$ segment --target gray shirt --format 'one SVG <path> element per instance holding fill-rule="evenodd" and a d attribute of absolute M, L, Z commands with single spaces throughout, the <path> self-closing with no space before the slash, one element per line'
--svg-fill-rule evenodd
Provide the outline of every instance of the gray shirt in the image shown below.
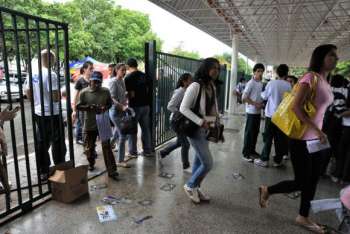
<path fill-rule="evenodd" d="M 119 103 L 123 105 L 125 105 L 127 100 L 126 95 L 126 89 L 124 81 L 121 79 L 112 78 L 110 81 L 109 86 L 110 84 L 109 88 L 111 95 L 111 97 L 117 101 Z M 111 107 L 115 110 L 117 109 L 115 105 L 114 105 Z"/>
<path fill-rule="evenodd" d="M 174 112 L 179 111 L 180 105 L 185 93 L 185 89 L 182 87 L 179 88 L 175 90 L 174 91 L 170 100 L 167 106 L 167 109 L 172 112 L 170 118 L 171 120 Z"/>

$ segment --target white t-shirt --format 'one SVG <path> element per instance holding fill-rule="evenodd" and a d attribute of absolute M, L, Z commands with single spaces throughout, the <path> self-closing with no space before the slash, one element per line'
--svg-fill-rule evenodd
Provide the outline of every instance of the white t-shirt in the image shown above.
<path fill-rule="evenodd" d="M 43 88 L 44 110 L 44 115 L 47 116 L 51 116 L 50 93 L 49 82 L 48 69 L 43 67 L 42 70 L 42 80 Z M 41 116 L 42 116 L 41 109 L 40 85 L 39 75 L 37 74 L 33 74 L 32 77 L 33 91 L 32 93 L 34 101 L 35 114 Z M 53 72 L 51 70 L 51 75 L 52 91 L 58 90 L 58 84 L 57 75 Z M 53 102 L 53 114 L 58 116 L 59 112 L 59 102 Z M 25 86 L 27 90 L 30 89 L 29 80 L 30 79 L 26 79 L 26 84 Z"/>
<path fill-rule="evenodd" d="M 261 97 L 261 93 L 263 88 L 263 83 L 252 78 L 252 79 L 248 81 L 243 92 L 242 99 L 246 98 L 250 98 L 252 101 L 260 103 L 263 101 Z M 249 105 L 251 104 L 246 103 L 246 113 L 251 114 L 260 114 L 261 112 L 261 110 L 256 108 L 254 105 Z"/>
<path fill-rule="evenodd" d="M 267 85 L 264 92 L 261 93 L 261 97 L 265 100 L 267 100 L 267 104 L 265 108 L 265 116 L 271 118 L 274 113 L 281 102 L 283 98 L 283 96 L 285 92 L 289 92 L 291 91 L 291 87 L 290 83 L 284 80 L 271 80 Z"/>
<path fill-rule="evenodd" d="M 114 77 L 108 76 L 108 78 L 107 79 L 103 79 L 102 83 L 102 87 L 108 88 L 109 89 L 111 84 L 111 80 L 112 81 Z"/>

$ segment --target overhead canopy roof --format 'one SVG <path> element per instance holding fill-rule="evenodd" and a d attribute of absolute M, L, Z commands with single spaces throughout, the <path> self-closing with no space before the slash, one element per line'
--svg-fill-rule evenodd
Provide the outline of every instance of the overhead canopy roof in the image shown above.
<path fill-rule="evenodd" d="M 312 51 L 317 45 L 329 43 L 336 44 L 341 59 L 350 59 L 350 0 L 149 0 L 152 2 L 209 34 L 231 47 L 232 45 L 232 33 L 238 33 L 239 41 L 239 52 L 242 53 L 252 59 L 258 57 L 260 61 L 270 64 L 286 63 L 290 65 L 301 66 L 307 66 Z"/>

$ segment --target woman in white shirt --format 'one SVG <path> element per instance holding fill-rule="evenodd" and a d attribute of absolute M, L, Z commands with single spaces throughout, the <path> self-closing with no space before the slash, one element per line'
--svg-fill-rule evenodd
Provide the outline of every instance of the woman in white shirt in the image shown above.
<path fill-rule="evenodd" d="M 197 204 L 204 201 L 208 201 L 211 199 L 200 190 L 200 186 L 203 180 L 211 169 L 213 165 L 213 160 L 209 149 L 209 145 L 206 137 L 206 133 L 209 128 L 209 124 L 218 116 L 218 110 L 215 86 L 213 82 L 218 78 L 220 71 L 220 65 L 218 60 L 214 58 L 206 58 L 202 63 L 196 72 L 194 77 L 194 81 L 187 89 L 180 107 L 180 112 L 189 119 L 199 126 L 198 128 L 189 139 L 191 145 L 195 152 L 195 156 L 192 169 L 192 176 L 183 187 L 186 193 L 193 202 Z M 197 98 L 199 98 L 199 108 L 198 113 L 194 113 L 193 109 L 197 102 Z"/>

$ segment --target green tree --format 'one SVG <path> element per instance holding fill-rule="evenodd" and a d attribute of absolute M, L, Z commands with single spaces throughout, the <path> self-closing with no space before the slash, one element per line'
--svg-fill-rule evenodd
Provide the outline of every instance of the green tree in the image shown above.
<path fill-rule="evenodd" d="M 307 72 L 307 68 L 305 67 L 289 67 L 289 74 L 292 75 L 296 76 L 298 78 L 305 74 Z"/>
<path fill-rule="evenodd" d="M 248 64 L 247 64 L 246 60 L 240 57 L 238 59 L 238 73 L 251 74 L 252 72 L 252 67 Z M 231 68 L 231 55 L 228 53 L 224 53 L 221 55 L 215 55 L 214 57 L 218 59 L 219 60 L 221 64 L 226 64 L 228 69 L 230 70 Z"/>
<path fill-rule="evenodd" d="M 109 62 L 113 61 L 117 56 L 121 61 L 131 56 L 142 60 L 144 56 L 144 45 L 146 41 L 156 40 L 158 51 L 163 43 L 151 29 L 150 21 L 148 16 L 139 12 L 127 10 L 115 5 L 115 2 L 111 0 L 74 0 L 63 3 L 47 3 L 40 0 L 19 0 L 15 1 L 11 0 L 0 0 L 0 5 L 16 10 L 39 16 L 64 22 L 69 23 L 69 39 L 70 59 L 80 59 L 89 55 L 100 61 Z M 50 34 L 50 38 L 53 43 L 54 38 L 54 34 Z M 24 35 L 20 42 L 24 45 Z M 6 21 L 9 25 L 12 21 Z M 63 43 L 61 37 L 59 43 Z M 45 43 L 45 36 L 43 40 Z"/>
<path fill-rule="evenodd" d="M 178 46 L 173 49 L 170 53 L 176 55 L 185 57 L 194 59 L 198 59 L 199 61 L 200 57 L 200 56 L 198 52 L 196 51 L 190 51 L 192 52 L 184 50 L 183 47 L 182 43 L 181 42 Z"/>
<path fill-rule="evenodd" d="M 338 63 L 334 73 L 336 74 L 340 74 L 347 78 L 348 79 L 350 79 L 350 60 L 346 61 L 343 61 Z"/>

